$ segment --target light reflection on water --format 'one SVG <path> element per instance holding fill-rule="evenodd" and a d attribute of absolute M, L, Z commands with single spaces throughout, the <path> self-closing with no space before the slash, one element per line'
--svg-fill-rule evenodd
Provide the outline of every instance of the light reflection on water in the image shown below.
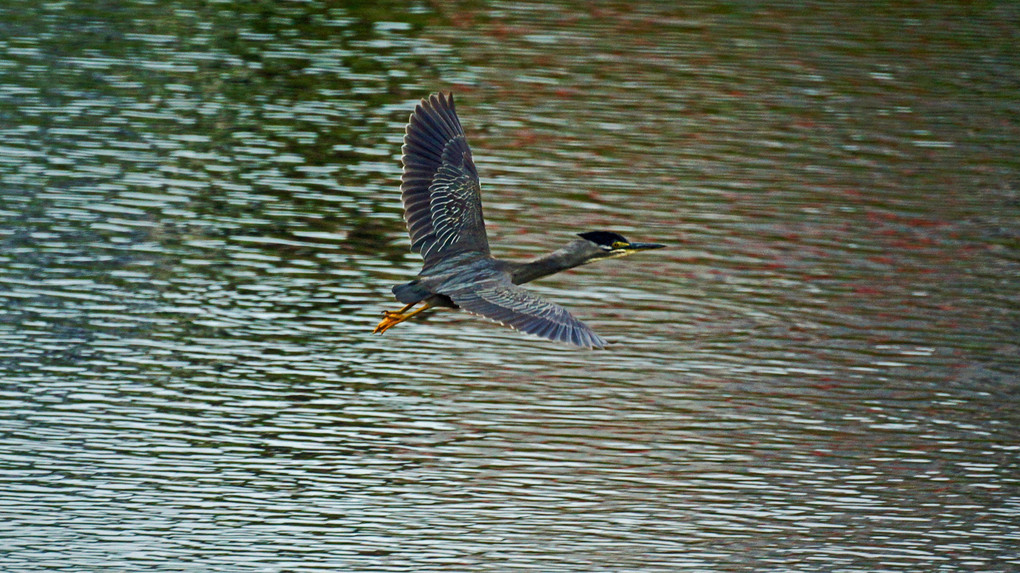
<path fill-rule="evenodd" d="M 0 91 L 0 285 L 1 521 L 3 570 L 326 570 L 535 569 L 746 570 L 1009 570 L 1017 566 L 1017 351 L 1016 124 L 1011 115 L 1013 59 L 1000 29 L 986 24 L 1011 14 L 968 15 L 951 6 L 917 15 L 726 11 L 697 7 L 672 12 L 653 3 L 618 12 L 569 6 L 552 10 L 383 13 L 308 5 L 233 14 L 184 4 L 167 13 L 129 4 L 108 15 L 51 3 L 9 18 Z M 399 220 L 396 155 L 407 112 L 419 96 L 451 82 L 481 170 L 492 242 L 502 256 L 533 256 L 583 231 L 602 227 L 673 248 L 552 277 L 533 289 L 567 307 L 615 344 L 608 352 L 580 352 L 506 331 L 460 313 L 439 313 L 377 337 L 369 334 L 395 285 L 418 271 Z M 953 34 L 938 24 L 964 16 L 968 24 Z M 905 21 L 917 37 L 888 34 Z M 849 19 L 858 27 L 819 25 Z"/>

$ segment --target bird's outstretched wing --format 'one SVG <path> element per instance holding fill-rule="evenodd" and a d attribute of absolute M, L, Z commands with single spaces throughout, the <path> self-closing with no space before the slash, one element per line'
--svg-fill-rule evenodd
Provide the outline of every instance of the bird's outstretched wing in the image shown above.
<path fill-rule="evenodd" d="M 502 272 L 494 271 L 477 280 L 448 289 L 440 289 L 441 293 L 447 295 L 464 310 L 494 320 L 517 330 L 551 340 L 588 348 L 604 348 L 607 342 L 562 307 L 543 299 L 512 283 L 509 276 Z"/>
<path fill-rule="evenodd" d="M 426 270 L 447 256 L 465 252 L 476 252 L 487 255 L 489 250 L 483 219 L 479 180 L 463 130 L 455 111 L 452 94 L 437 93 L 422 100 L 411 115 L 406 129 L 402 151 L 403 170 L 401 188 L 406 220 L 413 251 L 422 253 Z"/>

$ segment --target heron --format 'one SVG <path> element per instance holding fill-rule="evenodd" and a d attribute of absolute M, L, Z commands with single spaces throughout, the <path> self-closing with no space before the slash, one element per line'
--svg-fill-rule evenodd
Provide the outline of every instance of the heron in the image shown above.
<path fill-rule="evenodd" d="M 483 216 L 479 176 L 463 129 L 456 112 L 452 93 L 437 92 L 421 100 L 410 116 L 403 138 L 401 192 L 405 220 L 413 251 L 423 256 L 423 267 L 416 279 L 393 287 L 395 298 L 406 306 L 396 311 L 388 311 L 373 332 L 381 333 L 432 308 L 457 308 L 492 320 L 519 331 L 554 341 L 589 349 L 604 348 L 607 342 L 565 309 L 524 289 L 520 285 L 582 265 L 664 247 L 664 244 L 631 242 L 619 233 L 602 230 L 583 232 L 565 246 L 525 263 L 491 257 Z"/>

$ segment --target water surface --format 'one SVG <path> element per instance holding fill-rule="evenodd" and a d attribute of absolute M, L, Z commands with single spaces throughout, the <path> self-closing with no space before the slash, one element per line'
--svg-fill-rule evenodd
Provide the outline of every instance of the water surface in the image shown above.
<path fill-rule="evenodd" d="M 11 2 L 0 6 L 0 454 L 0 563 L 5 571 L 624 570 L 661 571 L 1011 571 L 1020 567 L 1018 290 L 1020 286 L 1017 9 L 1006 4 L 833 7 L 636 3 L 333 4 L 121 3 L 97 7 Z M 512 332 L 461 313 L 438 313 L 373 337 L 371 330 L 392 301 L 389 286 L 415 276 L 420 260 L 408 251 L 398 197 L 400 139 L 413 103 L 434 89 L 452 89 L 481 173 L 490 240 L 498 256 L 526 258 L 556 247 L 576 233 L 603 228 L 672 248 L 577 269 L 528 287 L 565 306 L 614 344 L 606 352 L 584 352 Z"/>

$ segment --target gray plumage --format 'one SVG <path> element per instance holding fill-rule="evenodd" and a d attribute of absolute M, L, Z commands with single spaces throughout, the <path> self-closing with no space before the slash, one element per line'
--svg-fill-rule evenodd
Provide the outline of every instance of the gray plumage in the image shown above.
<path fill-rule="evenodd" d="M 402 149 L 403 171 L 401 186 L 404 213 L 413 251 L 423 255 L 424 265 L 417 280 L 392 288 L 396 298 L 407 305 L 424 302 L 429 306 L 460 308 L 530 334 L 587 348 L 603 348 L 607 342 L 564 309 L 529 292 L 518 285 L 592 261 L 626 255 L 638 250 L 657 248 L 663 245 L 631 243 L 618 234 L 602 231 L 586 233 L 559 250 L 529 262 L 519 263 L 491 258 L 484 223 L 479 179 L 463 129 L 456 114 L 452 94 L 437 93 L 420 102 L 409 119 Z M 378 333 L 405 319 L 400 313 L 393 313 L 399 319 L 387 318 L 377 329 Z"/>
<path fill-rule="evenodd" d="M 489 251 L 482 211 L 479 180 L 463 130 L 454 110 L 452 97 L 434 93 L 427 101 L 423 100 L 410 117 L 402 149 L 404 166 L 401 187 L 406 220 L 414 252 L 421 253 L 425 261 L 424 272 L 446 257 L 465 252 L 471 252 L 488 255 Z"/>

